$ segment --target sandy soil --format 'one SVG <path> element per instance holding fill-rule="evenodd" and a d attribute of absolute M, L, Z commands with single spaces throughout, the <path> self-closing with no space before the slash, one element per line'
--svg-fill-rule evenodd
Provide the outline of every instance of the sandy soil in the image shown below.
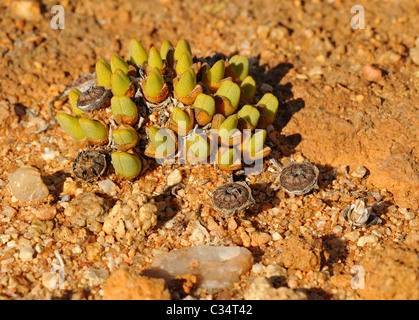
<path fill-rule="evenodd" d="M 194 213 L 200 204 L 204 204 L 202 218 L 207 223 L 213 244 L 240 245 L 251 249 L 256 264 L 233 288 L 212 292 L 188 290 L 190 296 L 211 299 L 243 299 L 256 278 L 263 276 L 270 279 L 272 287 L 258 298 L 268 299 L 274 289 L 285 287 L 310 299 L 418 299 L 419 143 L 419 5 L 416 1 L 267 1 L 171 1 L 129 1 L 60 1 L 65 10 L 65 30 L 55 30 L 50 27 L 52 1 L 35 2 L 24 10 L 13 1 L 2 1 L 0 7 L 0 47 L 2 72 L 0 76 L 0 154 L 3 159 L 0 172 L 2 198 L 0 218 L 0 297 L 6 299 L 102 299 L 108 276 L 124 266 L 140 274 L 152 260 L 153 250 L 169 250 L 195 244 L 201 240 L 192 237 Z M 250 72 L 256 79 L 259 91 L 272 91 L 280 101 L 280 109 L 269 138 L 273 146 L 272 156 L 285 165 L 291 157 L 316 164 L 320 170 L 319 188 L 306 196 L 290 196 L 281 190 L 269 198 L 265 187 L 272 182 L 269 163 L 262 174 L 250 180 L 256 203 L 244 216 L 233 221 L 214 218 L 215 211 L 209 204 L 209 193 L 217 186 L 228 181 L 229 177 L 213 167 L 152 166 L 133 184 L 117 182 L 117 195 L 108 197 L 111 204 L 130 197 L 133 187 L 152 195 L 159 210 L 159 223 L 148 237 L 130 240 L 109 236 L 102 230 L 73 224 L 63 212 L 81 192 L 100 192 L 99 186 L 78 183 L 73 179 L 71 165 L 81 146 L 74 143 L 57 125 L 39 134 L 30 134 L 52 121 L 48 106 L 50 101 L 81 75 L 92 72 L 97 59 L 109 59 L 115 52 L 127 58 L 129 41 L 133 38 L 139 39 L 146 49 L 167 39 L 174 43 L 183 38 L 188 39 L 195 54 L 204 57 L 216 51 L 230 57 L 236 53 L 247 55 L 253 62 Z M 33 165 L 39 169 L 51 193 L 48 202 L 33 204 L 15 202 L 7 188 L 8 175 L 22 165 Z M 359 197 L 366 197 L 382 221 L 379 225 L 352 229 L 342 217 L 342 210 Z M 57 249 L 65 261 L 67 279 L 60 289 L 48 288 L 48 276 L 53 264 L 58 264 Z M 167 175 L 177 168 L 182 172 L 184 188 L 177 192 L 183 201 L 161 192 Z M 351 7 L 356 4 L 365 7 L 365 29 L 351 29 Z M 365 289 L 351 288 L 353 266 L 362 266 L 365 271 Z M 54 112 L 71 110 L 65 97 L 54 103 Z M 23 262 L 21 252 L 24 247 L 34 248 L 33 257 Z M 361 165 L 367 169 L 367 174 L 360 179 L 350 174 Z M 187 294 L 169 286 L 173 297 L 182 297 Z M 72 198 L 65 204 L 58 197 L 68 193 Z M 50 158 L 44 156 L 50 150 L 59 152 L 59 156 Z M 162 296 L 160 282 L 154 297 Z"/>

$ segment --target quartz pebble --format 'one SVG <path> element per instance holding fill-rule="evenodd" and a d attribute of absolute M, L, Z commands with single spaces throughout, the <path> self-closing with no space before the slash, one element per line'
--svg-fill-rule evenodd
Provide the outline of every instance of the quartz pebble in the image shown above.
<path fill-rule="evenodd" d="M 172 172 L 171 172 L 167 178 L 167 186 L 169 186 L 169 187 L 177 184 L 181 182 L 182 180 L 182 175 L 179 169 L 177 169 Z"/>
<path fill-rule="evenodd" d="M 114 195 L 116 194 L 116 184 L 109 179 L 105 179 L 107 180 L 103 180 L 98 183 L 99 188 L 105 193 L 113 196 Z"/>
<path fill-rule="evenodd" d="M 208 289 L 213 289 L 232 286 L 234 282 L 238 282 L 240 275 L 250 270 L 253 264 L 253 257 L 250 251 L 245 248 L 234 246 L 216 246 L 198 245 L 200 246 L 187 247 L 168 253 L 161 253 L 156 255 L 145 274 L 152 277 L 166 278 L 166 281 L 174 278 L 178 275 L 191 274 L 196 275 L 198 279 L 198 286 Z"/>
<path fill-rule="evenodd" d="M 362 178 L 366 175 L 367 171 L 366 167 L 360 166 L 356 168 L 351 174 L 352 177 L 357 178 Z"/>
<path fill-rule="evenodd" d="M 370 244 L 374 243 L 378 241 L 378 239 L 376 235 L 367 235 L 359 238 L 357 244 L 358 246 L 363 247 L 365 244 L 370 243 Z"/>
<path fill-rule="evenodd" d="M 22 261 L 22 262 L 26 262 L 31 261 L 35 252 L 35 250 L 31 247 L 26 247 L 28 246 L 24 247 L 20 250 L 19 257 Z"/>
<path fill-rule="evenodd" d="M 42 180 L 40 172 L 35 168 L 31 166 L 22 166 L 14 172 L 10 174 L 8 178 L 9 182 L 10 189 L 12 194 L 17 200 L 22 201 L 39 201 L 44 199 L 49 195 L 49 191 L 47 187 Z"/>

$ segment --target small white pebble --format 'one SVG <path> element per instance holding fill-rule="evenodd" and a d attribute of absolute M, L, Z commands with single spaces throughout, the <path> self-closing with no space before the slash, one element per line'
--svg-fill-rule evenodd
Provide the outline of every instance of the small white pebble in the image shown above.
<path fill-rule="evenodd" d="M 182 175 L 179 169 L 176 169 L 172 172 L 171 172 L 167 178 L 167 186 L 169 186 L 169 187 L 177 184 L 181 182 L 182 180 Z"/>
<path fill-rule="evenodd" d="M 359 238 L 357 244 L 358 246 L 363 247 L 365 244 L 370 243 L 370 244 L 374 243 L 378 241 L 378 239 L 376 235 L 367 235 Z"/>
<path fill-rule="evenodd" d="M 252 266 L 252 271 L 255 273 L 262 273 L 264 269 L 264 265 L 259 263 L 257 263 Z"/>
<path fill-rule="evenodd" d="M 32 260 L 34 255 L 35 251 L 32 247 L 25 246 L 20 250 L 19 257 L 22 261 L 23 262 L 27 262 Z"/>
<path fill-rule="evenodd" d="M 54 159 L 59 156 L 59 151 L 50 150 L 49 148 L 44 148 L 44 153 L 41 154 L 41 156 L 45 161 L 49 161 Z"/>

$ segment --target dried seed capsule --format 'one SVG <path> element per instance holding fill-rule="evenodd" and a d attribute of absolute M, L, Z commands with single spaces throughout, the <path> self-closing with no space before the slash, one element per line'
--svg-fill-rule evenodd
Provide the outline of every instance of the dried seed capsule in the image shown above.
<path fill-rule="evenodd" d="M 91 182 L 96 180 L 100 178 L 106 171 L 108 167 L 108 158 L 107 153 L 103 150 L 87 150 L 79 152 L 73 164 L 73 172 L 75 176 L 79 179 L 87 182 Z"/>
<path fill-rule="evenodd" d="M 232 216 L 243 211 L 255 203 L 254 199 L 253 199 L 251 190 L 248 185 L 244 182 L 234 182 L 225 184 L 219 187 L 212 192 L 212 198 L 211 202 L 214 207 L 219 211 L 228 216 Z"/>
<path fill-rule="evenodd" d="M 291 162 L 286 166 L 283 169 L 280 174 L 279 179 L 280 186 L 286 191 L 290 193 L 298 195 L 302 195 L 307 193 L 311 191 L 316 185 L 319 172 L 316 166 L 308 163 Z"/>
<path fill-rule="evenodd" d="M 111 90 L 107 89 L 102 86 L 96 86 L 88 89 L 79 96 L 76 103 L 76 107 L 84 112 L 106 108 L 110 105 L 112 94 Z"/>

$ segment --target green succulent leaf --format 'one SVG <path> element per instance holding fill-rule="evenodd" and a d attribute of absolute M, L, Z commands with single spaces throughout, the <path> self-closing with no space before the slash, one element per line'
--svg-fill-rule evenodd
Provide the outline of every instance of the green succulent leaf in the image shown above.
<path fill-rule="evenodd" d="M 159 95 L 164 85 L 164 79 L 160 71 L 156 66 L 151 72 L 147 80 L 146 81 L 145 87 L 144 89 L 146 94 L 151 97 L 155 97 Z"/>
<path fill-rule="evenodd" d="M 233 114 L 228 117 L 223 121 L 218 129 L 218 133 L 222 140 L 227 140 L 234 132 L 236 128 L 237 130 L 238 120 L 238 116 L 237 114 Z"/>
<path fill-rule="evenodd" d="M 72 88 L 69 93 L 69 101 L 72 108 L 72 109 L 77 117 L 84 113 L 83 111 L 78 108 L 77 108 L 76 104 L 77 100 L 81 94 L 81 91 L 76 88 Z"/>
<path fill-rule="evenodd" d="M 274 118 L 278 109 L 279 104 L 278 100 L 274 95 L 270 93 L 266 93 L 259 101 L 256 105 L 260 105 L 264 106 L 266 117 L 270 120 Z"/>
<path fill-rule="evenodd" d="M 249 141 L 248 151 L 249 149 L 252 155 L 253 155 L 259 152 L 263 149 L 266 138 L 266 130 L 256 130 L 256 132 L 254 133 Z"/>
<path fill-rule="evenodd" d="M 125 178 L 130 179 L 134 178 L 139 175 L 141 171 L 142 165 L 141 161 L 139 157 L 131 153 L 123 152 L 116 151 L 111 154 L 111 161 L 116 173 Z"/>
<path fill-rule="evenodd" d="M 192 69 L 188 69 L 181 77 L 177 84 L 176 85 L 175 89 L 177 94 L 181 97 L 185 97 L 189 95 L 195 87 L 197 83 L 196 81 L 196 77 L 194 72 Z"/>
<path fill-rule="evenodd" d="M 160 51 L 160 55 L 162 59 L 166 59 L 167 53 L 169 49 L 173 47 L 172 43 L 168 40 L 164 40 L 164 41 L 161 46 Z"/>
<path fill-rule="evenodd" d="M 149 52 L 148 59 L 148 65 L 151 69 L 156 68 L 160 69 L 160 71 L 163 67 L 163 61 L 158 50 L 153 46 L 150 50 Z"/>
<path fill-rule="evenodd" d="M 206 76 L 209 82 L 218 82 L 224 78 L 225 70 L 225 64 L 223 60 L 219 60 L 211 67 L 206 74 Z"/>
<path fill-rule="evenodd" d="M 254 79 L 250 76 L 247 76 L 241 83 L 240 85 L 241 91 L 244 96 L 242 100 L 249 101 L 253 98 L 256 90 L 256 83 Z"/>
<path fill-rule="evenodd" d="M 97 61 L 95 68 L 97 80 L 99 85 L 102 86 L 107 87 L 110 85 L 111 81 L 111 76 L 112 72 L 111 67 L 105 60 L 101 59 L 102 60 Z"/>
<path fill-rule="evenodd" d="M 181 56 L 182 56 L 184 52 L 189 52 L 190 55 L 193 55 L 192 54 L 189 42 L 187 40 L 183 39 L 178 42 L 174 52 L 174 60 L 179 60 Z"/>
<path fill-rule="evenodd" d="M 254 127 L 256 127 L 257 124 L 260 116 L 260 113 L 258 109 L 250 105 L 244 105 L 237 113 L 238 117 L 242 118 L 248 122 Z"/>
<path fill-rule="evenodd" d="M 81 127 L 79 122 L 79 118 L 65 113 L 56 113 L 56 118 L 62 129 L 73 139 L 77 141 L 81 140 L 85 138 L 85 135 Z"/>
<path fill-rule="evenodd" d="M 213 116 L 215 113 L 215 102 L 213 98 L 206 94 L 202 93 L 198 95 L 194 103 L 194 108 L 198 108 L 203 110 L 207 112 L 209 114 L 207 115 Z"/>
<path fill-rule="evenodd" d="M 178 107 L 174 107 L 173 110 L 171 117 L 178 127 L 184 129 L 188 128 L 190 124 L 190 119 L 188 115 L 181 109 Z"/>
<path fill-rule="evenodd" d="M 231 81 L 223 81 L 216 93 L 216 95 L 221 96 L 222 96 L 228 99 L 230 103 L 233 108 L 237 108 L 238 104 L 239 104 L 241 91 L 240 92 L 240 87 L 235 83 Z"/>
<path fill-rule="evenodd" d="M 127 76 L 121 69 L 118 69 L 112 74 L 111 79 L 111 89 L 114 96 L 124 96 L 127 91 L 129 87 L 131 82 L 129 78 Z"/>
<path fill-rule="evenodd" d="M 247 77 L 249 68 L 249 62 L 246 56 L 242 55 L 234 55 L 229 61 L 230 65 L 232 66 L 236 73 L 239 78 L 240 81 L 242 81 Z"/>
<path fill-rule="evenodd" d="M 107 136 L 107 130 L 104 124 L 98 121 L 84 118 L 79 118 L 79 120 L 80 126 L 88 140 L 97 141 L 104 140 Z"/>
<path fill-rule="evenodd" d="M 223 167 L 227 168 L 233 165 L 233 164 L 236 160 L 238 156 L 238 154 L 235 148 L 229 148 L 221 147 L 220 149 L 221 155 L 219 161 L 219 165 Z"/>
<path fill-rule="evenodd" d="M 120 55 L 116 54 L 114 54 L 111 59 L 111 70 L 113 74 L 117 69 L 119 69 L 123 71 L 123 73 L 127 74 L 128 72 L 128 68 L 129 68 L 128 64 Z"/>
<path fill-rule="evenodd" d="M 187 140 L 186 145 L 187 149 L 191 150 L 196 157 L 199 158 L 204 158 L 209 156 L 210 152 L 210 147 L 207 140 L 201 135 L 196 133 L 195 133 L 191 135 L 191 137 Z"/>
<path fill-rule="evenodd" d="M 171 136 L 169 131 L 168 130 L 163 128 L 149 127 L 148 129 L 148 133 L 149 137 L 151 143 L 154 147 L 159 155 L 166 156 L 170 155 L 174 152 L 176 147 L 176 143 Z"/>
<path fill-rule="evenodd" d="M 136 105 L 135 104 L 129 97 L 125 96 L 113 96 L 111 100 L 111 106 L 112 114 L 113 116 L 122 115 L 126 116 L 130 118 L 136 118 L 138 114 L 138 110 Z"/>
<path fill-rule="evenodd" d="M 190 56 L 189 52 L 184 52 L 184 53 L 177 62 L 176 67 L 175 69 L 177 74 L 180 75 L 187 71 L 191 66 L 192 66 L 193 62 L 191 55 Z"/>
<path fill-rule="evenodd" d="M 130 62 L 137 66 L 142 64 L 149 59 L 146 51 L 142 45 L 138 40 L 134 39 L 133 38 L 130 42 L 129 49 L 129 58 Z"/>
<path fill-rule="evenodd" d="M 112 134 L 115 144 L 120 145 L 126 144 L 130 144 L 134 142 L 138 139 L 137 134 L 136 132 L 130 129 L 119 129 L 113 131 Z"/>

